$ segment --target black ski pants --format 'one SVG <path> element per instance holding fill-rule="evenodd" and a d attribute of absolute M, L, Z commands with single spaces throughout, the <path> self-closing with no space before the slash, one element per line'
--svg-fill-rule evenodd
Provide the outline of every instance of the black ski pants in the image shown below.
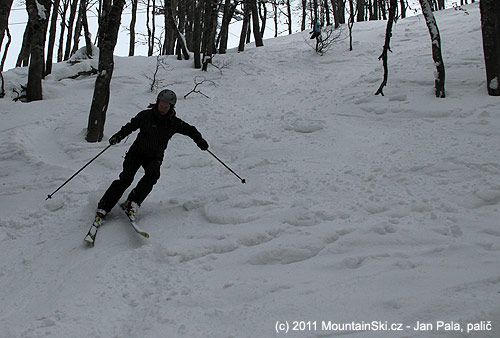
<path fill-rule="evenodd" d="M 127 199 L 141 205 L 150 192 L 160 177 L 160 173 L 161 159 L 146 157 L 129 151 L 126 155 L 123 164 L 123 169 L 119 176 L 119 179 L 112 182 L 112 183 L 103 196 L 98 204 L 98 208 L 110 212 L 113 207 L 114 207 L 125 191 L 133 182 L 136 173 L 141 166 L 145 169 L 145 173 L 134 189 L 131 191 Z"/>

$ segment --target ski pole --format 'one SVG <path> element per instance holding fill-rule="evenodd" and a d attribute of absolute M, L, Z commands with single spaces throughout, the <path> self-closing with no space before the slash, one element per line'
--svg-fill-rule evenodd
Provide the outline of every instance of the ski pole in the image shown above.
<path fill-rule="evenodd" d="M 241 183 L 246 183 L 246 180 L 242 178 L 237 174 L 222 161 L 214 154 L 209 150 L 207 149 L 208 152 L 217 160 L 224 166 L 232 173 L 241 180 Z"/>
<path fill-rule="evenodd" d="M 49 194 L 46 200 L 51 199 L 53 195 L 57 192 L 70 181 L 82 171 L 96 159 L 101 155 L 108 149 L 113 145 L 110 144 L 99 153 L 74 174 L 59 187 L 53 193 Z"/>

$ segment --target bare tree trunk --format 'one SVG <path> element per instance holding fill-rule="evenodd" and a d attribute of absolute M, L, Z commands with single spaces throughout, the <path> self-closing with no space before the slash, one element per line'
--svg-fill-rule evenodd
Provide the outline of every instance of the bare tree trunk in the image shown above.
<path fill-rule="evenodd" d="M 259 17 L 262 23 L 261 27 L 260 32 L 261 37 L 263 37 L 265 32 L 267 19 L 267 11 L 266 2 L 260 1 L 259 0 L 258 7 Z"/>
<path fill-rule="evenodd" d="M 229 34 L 229 25 L 237 6 L 237 1 L 231 3 L 231 0 L 226 0 L 224 7 L 224 11 L 222 23 L 219 37 L 220 41 L 219 48 L 219 54 L 225 54 L 227 49 L 227 45 Z"/>
<path fill-rule="evenodd" d="M 311 0 L 312 2 L 313 18 L 312 16 L 313 22 L 319 22 L 318 7 L 318 0 Z"/>
<path fill-rule="evenodd" d="M 274 37 L 277 37 L 278 35 L 278 22 L 279 16 L 278 5 L 275 0 L 272 3 L 274 15 L 274 30 L 275 32 Z M 305 26 L 305 23 L 304 24 Z"/>
<path fill-rule="evenodd" d="M 500 16 L 500 5 L 497 0 L 481 0 L 480 3 L 481 21 L 482 25 L 483 47 L 485 60 L 488 94 L 492 96 L 500 96 Z"/>
<path fill-rule="evenodd" d="M 332 25 L 329 6 L 328 0 L 324 0 L 323 5 L 324 11 L 326 15 L 326 24 L 327 26 L 331 26 Z"/>
<path fill-rule="evenodd" d="M 385 0 L 380 0 L 380 4 L 379 9 L 381 13 L 383 20 L 387 20 L 386 10 L 385 5 Z"/>
<path fill-rule="evenodd" d="M 152 24 L 151 31 L 151 43 L 149 46 L 149 48 L 148 55 L 151 56 L 154 54 L 155 36 L 156 30 L 156 0 L 152 0 L 152 21 L 151 26 Z"/>
<path fill-rule="evenodd" d="M 177 10 L 178 24 L 176 25 L 176 29 L 178 36 L 178 41 L 176 45 L 176 53 L 178 61 L 183 59 L 188 60 L 190 56 L 189 57 L 186 35 L 185 37 L 186 15 L 186 3 L 183 1 L 178 1 L 177 6 Z"/>
<path fill-rule="evenodd" d="M 379 61 L 381 58 L 383 62 L 384 72 L 384 77 L 382 82 L 375 94 L 376 95 L 380 95 L 378 94 L 384 95 L 383 90 L 387 83 L 388 77 L 388 72 L 387 57 L 388 51 L 392 52 L 390 48 L 390 41 L 392 34 L 392 28 L 395 18 L 397 7 L 397 0 L 390 0 L 389 17 L 387 24 L 385 42 L 382 54 L 379 58 Z"/>
<path fill-rule="evenodd" d="M 249 9 L 250 11 L 249 18 L 246 37 L 246 44 L 249 44 L 251 40 L 252 26 L 250 23 L 252 19 L 251 8 Z"/>
<path fill-rule="evenodd" d="M 68 23 L 68 30 L 66 43 L 66 47 L 64 56 L 64 60 L 65 60 L 69 59 L 71 50 L 71 46 L 73 30 L 73 27 L 76 15 L 78 0 L 72 0 L 70 11 L 70 17 Z"/>
<path fill-rule="evenodd" d="M 287 12 L 287 17 L 288 31 L 290 36 L 293 32 L 292 31 L 292 20 L 293 22 L 291 6 L 290 0 L 286 0 Z"/>
<path fill-rule="evenodd" d="M 203 37 L 202 47 L 203 53 L 202 70 L 207 72 L 208 65 L 212 60 L 212 56 L 216 53 L 215 46 L 215 37 L 217 25 L 217 7 L 218 0 L 205 0 L 205 8 L 204 17 L 203 24 L 204 22 Z"/>
<path fill-rule="evenodd" d="M 380 18 L 378 14 L 379 14 L 379 0 L 373 0 L 372 4 L 373 6 L 373 18 L 370 18 L 370 20 L 379 20 Z"/>
<path fill-rule="evenodd" d="M 250 9 L 252 13 L 253 32 L 254 36 L 255 42 L 256 47 L 259 47 L 264 46 L 263 41 L 260 30 L 259 15 L 257 5 L 257 0 L 251 0 L 250 3 Z"/>
<path fill-rule="evenodd" d="M 401 17 L 404 18 L 406 17 L 407 1 L 408 0 L 400 0 L 401 6 Z"/>
<path fill-rule="evenodd" d="M 129 56 L 134 56 L 135 52 L 135 27 L 136 23 L 137 15 L 138 0 L 132 0 L 132 16 L 130 24 L 130 28 L 129 47 Z"/>
<path fill-rule="evenodd" d="M 200 0 L 195 6 L 194 15 L 193 41 L 194 59 L 194 67 L 199 70 L 202 66 L 201 61 L 201 48 L 202 26 L 201 20 L 202 12 L 202 4 Z"/>
<path fill-rule="evenodd" d="M 150 21 L 151 5 L 151 1 L 149 0 L 147 1 L 146 14 L 146 25 L 148 36 L 148 40 L 147 38 L 148 44 L 148 56 L 152 56 L 153 47 L 154 43 L 154 39 L 153 32 L 150 26 Z"/>
<path fill-rule="evenodd" d="M 69 0 L 63 0 L 63 7 L 60 14 L 61 14 L 60 32 L 57 56 L 57 62 L 61 62 L 63 59 L 64 38 L 64 37 L 66 26 L 66 15 L 69 4 Z"/>
<path fill-rule="evenodd" d="M 164 9 L 165 31 L 164 42 L 162 54 L 165 55 L 173 55 L 175 52 L 175 34 L 174 30 L 175 22 L 173 11 L 173 8 L 175 8 L 175 4 L 170 0 L 164 0 Z M 172 20 L 170 20 L 168 12 L 172 14 Z"/>
<path fill-rule="evenodd" d="M 2 2 L 0 2 L 0 48 L 1 48 L 5 34 L 5 33 L 8 28 L 8 22 L 13 0 L 2 0 Z"/>
<path fill-rule="evenodd" d="M 113 54 L 116 44 L 125 0 L 105 0 L 103 4 L 101 24 L 100 37 L 99 72 L 96 80 L 93 98 L 89 118 L 86 139 L 89 142 L 100 142 L 103 136 L 106 114 L 109 102 L 110 92 L 110 84 L 114 68 Z"/>
<path fill-rule="evenodd" d="M 307 11 L 307 0 L 302 0 L 301 3 L 302 10 L 301 21 L 301 31 L 303 31 L 306 29 Z"/>
<path fill-rule="evenodd" d="M 365 15 L 365 0 L 357 0 L 357 5 L 356 3 L 357 9 L 357 21 L 360 22 L 364 21 Z"/>
<path fill-rule="evenodd" d="M 244 7 L 244 18 L 241 31 L 239 43 L 238 52 L 242 52 L 244 51 L 246 36 L 248 31 L 249 25 L 249 20 L 250 12 L 249 5 L 245 3 L 241 5 Z"/>
<path fill-rule="evenodd" d="M 189 60 L 189 54 L 186 45 L 184 36 L 181 34 L 177 26 L 176 26 L 172 10 L 172 5 L 171 0 L 165 0 L 165 17 L 167 18 L 168 30 L 172 30 L 174 33 L 177 39 L 179 45 L 182 50 L 182 53 L 185 60 Z"/>
<path fill-rule="evenodd" d="M 352 34 L 353 26 L 355 21 L 356 13 L 357 10 L 354 5 L 354 0 L 348 0 L 349 4 L 349 16 L 348 20 L 349 36 L 349 41 L 350 51 L 354 50 L 353 49 L 353 43 Z"/>
<path fill-rule="evenodd" d="M 93 48 L 91 38 L 91 34 L 89 30 L 88 22 L 87 17 L 87 12 L 85 9 L 82 13 L 82 23 L 84 30 L 84 34 L 86 46 L 86 53 L 88 57 L 92 57 L 93 55 Z M 86 0 L 81 0 L 86 2 L 88 1 Z"/>
<path fill-rule="evenodd" d="M 8 51 L 10 45 L 12 40 L 9 28 L 7 27 L 5 31 L 7 35 L 8 39 L 4 49 L 3 54 L 2 60 L 0 66 L 0 73 L 3 72 L 6 59 Z M 2 87 L 2 91 L 4 92 L 4 90 Z M 3 86 L 3 81 L 2 84 Z"/>
<path fill-rule="evenodd" d="M 339 27 L 340 26 L 338 25 L 345 24 L 345 0 L 331 0 L 334 13 L 335 27 L 335 28 Z"/>
<path fill-rule="evenodd" d="M 5 90 L 3 74 L 2 74 L 4 67 L 8 51 L 10 45 L 12 40 L 9 28 L 8 27 L 4 30 L 7 35 L 8 39 L 6 44 L 5 47 L 2 59 L 0 66 L 0 80 L 1 84 L 0 91 L 0 98 L 3 98 L 5 95 Z"/>
<path fill-rule="evenodd" d="M 32 34 L 30 59 L 28 75 L 27 94 L 27 101 L 29 102 L 37 100 L 42 100 L 42 80 L 44 72 L 44 49 L 51 4 L 50 0 L 27 0 L 26 4 L 29 17 L 29 23 Z"/>
<path fill-rule="evenodd" d="M 51 22 L 50 26 L 49 39 L 47 50 L 47 54 L 45 72 L 45 76 L 49 74 L 51 74 L 52 68 L 53 54 L 55 42 L 56 34 L 58 11 L 60 0 L 55 0 L 54 3 L 54 9 L 52 12 Z"/>
<path fill-rule="evenodd" d="M 84 11 L 85 13 L 86 9 L 85 7 L 82 11 L 82 5 L 86 6 L 85 0 L 80 0 L 80 4 L 76 21 L 75 32 L 73 36 L 73 45 L 70 54 L 70 56 L 75 54 L 78 50 L 79 49 L 79 45 L 82 28 L 82 16 Z"/>
<path fill-rule="evenodd" d="M 25 31 L 23 35 L 23 42 L 16 63 L 16 67 L 26 66 L 29 64 L 29 60 L 31 47 L 31 34 L 30 27 L 29 23 L 25 26 Z"/>
<path fill-rule="evenodd" d="M 432 43 L 432 54 L 434 62 L 436 66 L 437 71 L 437 75 L 435 79 L 435 91 L 436 97 L 445 98 L 445 68 L 441 52 L 441 42 L 439 30 L 433 13 L 431 4 L 429 0 L 419 0 L 426 23 L 431 37 Z"/>

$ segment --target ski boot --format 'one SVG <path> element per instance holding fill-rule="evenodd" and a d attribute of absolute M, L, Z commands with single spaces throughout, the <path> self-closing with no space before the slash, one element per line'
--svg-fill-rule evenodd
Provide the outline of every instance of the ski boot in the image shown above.
<path fill-rule="evenodd" d="M 136 203 L 132 201 L 127 200 L 122 204 L 121 205 L 122 208 L 125 212 L 128 217 L 131 221 L 135 221 L 135 216 L 139 207 L 140 206 Z"/>

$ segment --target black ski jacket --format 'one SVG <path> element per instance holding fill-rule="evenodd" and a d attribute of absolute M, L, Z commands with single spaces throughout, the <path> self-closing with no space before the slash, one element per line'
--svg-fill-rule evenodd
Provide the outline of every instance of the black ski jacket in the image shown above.
<path fill-rule="evenodd" d="M 167 115 L 161 116 L 157 110 L 156 105 L 153 108 L 142 111 L 135 116 L 131 121 L 124 125 L 117 134 L 121 139 L 125 138 L 135 130 L 139 129 L 139 134 L 129 150 L 131 152 L 147 157 L 162 160 L 169 141 L 174 134 L 179 133 L 188 136 L 194 140 L 197 144 L 203 140 L 202 136 L 196 128 L 178 118 L 174 109 L 171 109 Z"/>

